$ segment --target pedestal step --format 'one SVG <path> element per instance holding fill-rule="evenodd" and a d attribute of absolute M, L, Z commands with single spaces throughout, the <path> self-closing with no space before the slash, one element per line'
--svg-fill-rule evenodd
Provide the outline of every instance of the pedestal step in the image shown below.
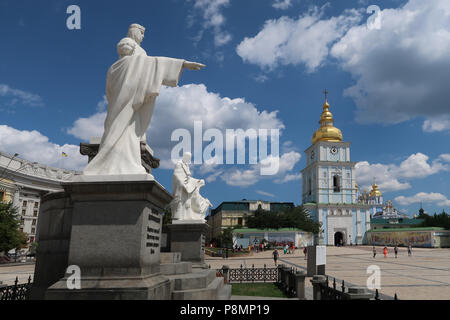
<path fill-rule="evenodd" d="M 190 262 L 179 262 L 177 263 L 169 263 L 161 264 L 160 267 L 160 272 L 164 275 L 177 275 L 191 273 L 192 271 L 192 263 Z"/>
<path fill-rule="evenodd" d="M 160 255 L 160 263 L 162 264 L 166 264 L 177 263 L 181 262 L 181 252 L 161 252 Z"/>
<path fill-rule="evenodd" d="M 215 270 L 207 270 L 200 272 L 190 273 L 182 275 L 173 276 L 169 276 L 169 280 L 170 279 L 174 281 L 174 287 L 173 287 L 175 291 L 180 290 L 184 290 L 203 289 L 209 286 L 211 282 L 213 282 L 216 277 L 216 273 Z"/>
<path fill-rule="evenodd" d="M 226 300 L 229 299 L 228 295 L 231 296 L 231 292 L 230 288 L 227 288 L 224 284 L 223 278 L 216 278 L 205 288 L 200 289 L 182 290 L 174 290 L 172 293 L 172 300 L 215 300 L 219 298 Z"/>
<path fill-rule="evenodd" d="M 230 300 L 232 291 L 232 285 L 226 284 L 224 284 L 224 285 L 220 291 L 219 292 L 217 298 L 217 300 Z"/>

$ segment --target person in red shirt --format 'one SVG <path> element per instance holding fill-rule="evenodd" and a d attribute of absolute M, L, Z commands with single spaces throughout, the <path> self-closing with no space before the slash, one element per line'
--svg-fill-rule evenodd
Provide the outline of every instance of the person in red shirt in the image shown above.
<path fill-rule="evenodd" d="M 387 253 L 388 253 L 387 247 L 384 247 L 383 254 L 384 252 L 384 257 L 386 258 L 387 257 Z"/>

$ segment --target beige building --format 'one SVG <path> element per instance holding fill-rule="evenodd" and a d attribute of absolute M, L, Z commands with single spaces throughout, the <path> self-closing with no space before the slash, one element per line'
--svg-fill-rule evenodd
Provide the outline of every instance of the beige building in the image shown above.
<path fill-rule="evenodd" d="M 41 195 L 50 192 L 55 192 L 62 191 L 61 182 L 70 181 L 77 172 L 51 167 L 19 158 L 18 154 L 12 155 L 6 153 L 0 152 L 0 200 L 6 202 L 12 202 L 20 216 L 20 229 L 27 234 L 29 242 L 34 242 L 36 238 Z"/>
<path fill-rule="evenodd" d="M 216 209 L 211 209 L 210 214 L 206 217 L 208 225 L 212 228 L 210 228 L 209 240 L 210 240 L 216 237 L 225 229 L 229 227 L 246 227 L 247 218 L 253 214 L 260 206 L 262 210 L 277 212 L 284 208 L 293 208 L 295 203 L 287 202 L 271 202 L 259 200 L 248 200 L 244 199 L 240 201 L 222 202 Z"/>

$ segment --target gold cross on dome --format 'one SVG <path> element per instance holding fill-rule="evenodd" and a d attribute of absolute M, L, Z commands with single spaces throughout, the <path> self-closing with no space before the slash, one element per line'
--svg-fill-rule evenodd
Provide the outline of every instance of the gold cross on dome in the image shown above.
<path fill-rule="evenodd" d="M 325 88 L 324 92 L 325 96 L 325 101 L 327 101 L 327 94 L 329 93 Z"/>

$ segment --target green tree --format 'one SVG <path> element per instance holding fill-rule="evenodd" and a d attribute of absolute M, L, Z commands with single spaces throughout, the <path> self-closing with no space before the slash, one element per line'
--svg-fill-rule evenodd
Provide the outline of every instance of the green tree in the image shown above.
<path fill-rule="evenodd" d="M 224 247 L 232 248 L 233 244 L 233 232 L 234 228 L 228 227 L 222 231 L 216 239 L 217 241 L 217 245 L 220 247 L 226 248 Z"/>
<path fill-rule="evenodd" d="M 13 207 L 12 203 L 8 203 L 0 202 L 0 252 L 7 252 L 12 249 L 25 247 L 27 243 L 27 236 L 23 232 L 19 230 L 19 223 L 18 219 L 17 210 Z"/>
<path fill-rule="evenodd" d="M 254 216 L 248 218 L 247 225 L 250 228 L 268 229 L 291 228 L 296 228 L 307 232 L 311 232 L 315 234 L 319 234 L 321 224 L 311 219 L 310 215 L 306 209 L 302 206 L 298 206 L 293 208 L 278 212 L 271 212 L 263 210 L 259 208 L 255 211 Z"/>
<path fill-rule="evenodd" d="M 421 223 L 421 227 L 442 227 L 448 230 L 450 229 L 450 217 L 444 210 L 442 213 L 438 214 L 435 213 L 433 216 L 431 216 L 427 214 L 422 211 L 421 213 L 420 211 L 418 218 L 424 220 L 422 224 Z"/>

